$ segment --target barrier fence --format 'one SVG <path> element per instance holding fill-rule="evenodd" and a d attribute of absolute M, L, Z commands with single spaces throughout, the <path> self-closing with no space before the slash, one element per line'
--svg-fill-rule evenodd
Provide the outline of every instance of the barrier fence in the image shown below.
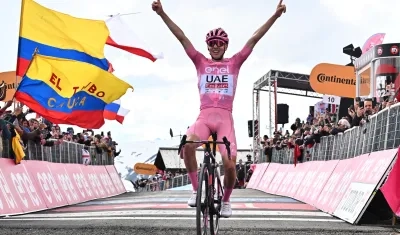
<path fill-rule="evenodd" d="M 397 148 L 400 144 L 400 118 L 398 118 L 400 113 L 400 103 L 399 103 L 368 117 L 368 121 L 361 126 L 354 127 L 334 136 L 333 135 L 321 137 L 320 143 L 315 145 L 311 148 L 306 148 L 304 152 L 309 151 L 310 155 L 309 161 L 322 161 L 353 158 L 353 157 L 368 153 Z M 292 164 L 294 160 L 294 156 L 293 149 L 284 149 L 280 150 L 272 149 L 272 155 L 271 162 L 286 164 Z M 261 159 L 265 159 L 263 156 Z"/>
<path fill-rule="evenodd" d="M 56 163 L 70 163 L 83 164 L 82 151 L 85 147 L 84 145 L 72 142 L 65 141 L 58 144 L 50 147 L 41 145 L 31 141 L 30 140 L 24 150 L 26 155 L 24 159 L 27 160 L 35 160 L 46 161 Z M 114 165 L 114 158 L 112 153 L 110 154 L 104 150 L 100 153 L 97 151 L 96 147 L 90 146 L 87 150 L 89 151 L 91 160 L 89 165 Z M 11 158 L 10 150 L 12 152 L 11 145 L 11 141 L 7 140 L 3 140 L 2 143 L 3 145 L 2 158 Z"/>
<path fill-rule="evenodd" d="M 0 160 L 0 178 L 2 190 L 0 190 L 0 202 L 8 202 L 0 205 L 0 217 L 27 213 L 56 208 L 69 205 L 73 205 L 91 200 L 110 197 L 125 193 L 126 189 L 113 164 L 113 156 L 106 151 L 100 153 L 98 149 L 71 142 L 64 142 L 50 147 L 30 142 L 24 147 L 25 155 L 23 164 L 16 164 L 12 158 L 12 149 L 9 140 L 4 140 L 0 142 L 0 150 L 2 153 Z M 83 164 L 83 148 L 89 151 L 91 160 L 89 165 L 87 161 Z"/>
<path fill-rule="evenodd" d="M 163 191 L 172 188 L 185 186 L 191 184 L 191 182 L 188 176 L 188 174 L 183 174 L 185 175 L 179 175 L 167 180 L 161 180 L 157 182 L 147 184 L 145 187 L 139 188 L 138 192 L 151 191 Z M 219 168 L 220 176 L 224 176 L 224 170 L 222 165 L 219 165 Z"/>
<path fill-rule="evenodd" d="M 304 155 L 308 150 L 310 154 L 308 161 L 322 161 L 348 159 L 368 153 L 397 148 L 400 144 L 400 118 L 397 117 L 400 115 L 400 102 L 383 110 L 376 114 L 372 115 L 367 118 L 368 121 L 361 126 L 354 127 L 334 136 L 333 135 L 321 137 L 320 143 L 316 144 L 311 148 L 305 148 Z M 187 175 L 182 175 L 166 181 L 164 180 L 146 185 L 147 186 L 139 191 L 153 191 L 164 190 L 175 187 L 180 187 L 191 183 Z M 294 150 L 286 148 L 276 151 L 275 147 L 272 151 L 271 163 L 294 164 Z M 258 161 L 260 163 L 266 162 L 266 157 L 263 151 L 260 150 Z M 221 172 L 223 172 L 223 167 L 220 167 Z M 304 161 L 308 160 L 304 156 Z"/>

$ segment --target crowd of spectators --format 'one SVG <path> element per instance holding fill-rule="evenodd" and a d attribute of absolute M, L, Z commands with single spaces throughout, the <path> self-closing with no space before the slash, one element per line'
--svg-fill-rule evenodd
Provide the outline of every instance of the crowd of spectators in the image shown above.
<path fill-rule="evenodd" d="M 147 176 L 140 175 L 133 181 L 131 181 L 135 190 L 138 191 L 149 186 L 150 186 L 150 191 L 155 191 L 160 189 L 156 187 L 162 187 L 163 190 L 168 189 L 173 187 L 173 180 L 183 175 L 184 174 L 181 169 L 174 171 L 168 169 L 164 171 L 160 170 L 155 175 Z M 160 184 L 155 184 L 155 183 L 159 183 Z"/>
<path fill-rule="evenodd" d="M 10 140 L 17 132 L 19 136 L 24 149 L 26 149 L 29 143 L 46 147 L 50 147 L 61 144 L 64 141 L 82 144 L 87 148 L 91 146 L 95 147 L 98 154 L 106 152 L 111 156 L 118 156 L 122 150 L 116 151 L 117 143 L 111 139 L 111 132 L 107 132 L 107 136 L 102 132 L 99 134 L 94 134 L 93 130 L 85 130 L 81 133 L 76 133 L 72 127 L 68 127 L 65 132 L 61 130 L 60 126 L 42 118 L 32 118 L 28 119 L 27 115 L 32 112 L 28 109 L 24 112 L 22 106 L 15 107 L 14 111 L 6 111 L 14 104 L 11 102 L 6 102 L 4 107 L 0 109 L 0 129 L 2 138 L 5 142 Z M 15 158 L 13 151 L 10 152 L 11 157 Z"/>
<path fill-rule="evenodd" d="M 284 134 L 280 131 L 274 131 L 272 138 L 265 135 L 263 137 L 262 144 L 264 153 L 268 162 L 271 162 L 272 153 L 273 149 L 280 150 L 284 148 L 294 148 L 295 162 L 301 162 L 311 157 L 309 152 L 307 149 L 311 148 L 316 144 L 320 143 L 320 139 L 324 136 L 335 135 L 342 133 L 348 129 L 357 126 L 362 126 L 369 122 L 369 117 L 383 109 L 392 105 L 398 101 L 387 101 L 390 99 L 384 98 L 383 102 L 375 104 L 372 99 L 366 99 L 363 101 L 356 99 L 353 106 L 352 104 L 348 109 L 348 114 L 336 120 L 337 113 L 333 113 L 327 108 L 325 112 L 316 114 L 309 114 L 305 121 L 301 121 L 298 117 L 290 127 L 291 131 L 287 130 Z"/>

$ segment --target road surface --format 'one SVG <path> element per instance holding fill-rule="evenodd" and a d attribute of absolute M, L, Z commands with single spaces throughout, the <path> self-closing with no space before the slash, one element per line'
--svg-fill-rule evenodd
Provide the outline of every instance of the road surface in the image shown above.
<path fill-rule="evenodd" d="M 99 235 L 108 234 L 149 234 L 153 235 L 164 234 L 170 235 L 187 234 L 195 234 L 195 208 L 189 208 L 186 203 L 191 191 L 164 191 L 162 192 L 140 193 L 128 193 L 111 198 L 97 200 L 66 207 L 24 215 L 7 217 L 0 220 L 0 234 L 41 234 L 78 235 L 95 234 Z M 390 234 L 391 229 L 374 226 L 353 226 L 318 210 L 313 207 L 289 198 L 266 194 L 255 190 L 247 189 L 243 190 L 234 190 L 232 197 L 233 217 L 221 220 L 220 235 L 229 235 L 284 234 L 367 234 L 386 235 Z"/>

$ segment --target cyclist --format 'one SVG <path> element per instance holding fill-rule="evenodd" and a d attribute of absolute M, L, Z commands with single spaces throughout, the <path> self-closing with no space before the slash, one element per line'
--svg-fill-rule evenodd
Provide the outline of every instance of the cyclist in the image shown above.
<path fill-rule="evenodd" d="M 152 2 L 152 9 L 159 15 L 170 30 L 181 43 L 190 59 L 192 60 L 196 68 L 198 76 L 198 85 L 201 105 L 200 109 L 200 113 L 196 121 L 187 131 L 188 140 L 195 141 L 208 139 L 212 131 L 216 133 L 220 142 L 224 135 L 231 143 L 231 161 L 228 160 L 226 148 L 223 144 L 218 147 L 222 157 L 225 172 L 224 183 L 225 189 L 221 211 L 221 216 L 226 218 L 231 216 L 232 212 L 229 200 L 235 184 L 236 176 L 236 156 L 237 150 L 232 109 L 237 83 L 238 76 L 240 68 L 244 61 L 248 58 L 257 42 L 262 38 L 274 23 L 286 10 L 286 6 L 280 1 L 275 12 L 270 19 L 259 28 L 248 41 L 245 45 L 242 50 L 230 58 L 223 58 L 229 43 L 228 34 L 221 28 L 210 30 L 206 36 L 206 42 L 212 59 L 207 59 L 204 55 L 197 51 L 181 29 L 174 23 L 164 11 L 160 0 Z M 201 145 L 186 145 L 183 151 L 183 156 L 187 171 L 193 187 L 193 194 L 187 204 L 192 207 L 196 207 L 196 194 L 198 185 L 197 164 L 195 156 L 196 148 Z"/>

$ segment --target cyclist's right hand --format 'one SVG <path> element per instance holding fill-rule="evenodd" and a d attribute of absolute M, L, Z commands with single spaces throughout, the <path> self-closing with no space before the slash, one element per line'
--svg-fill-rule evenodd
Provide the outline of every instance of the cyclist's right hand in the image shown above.
<path fill-rule="evenodd" d="M 164 12 L 163 11 L 162 5 L 160 1 L 161 0 L 155 0 L 157 1 L 153 1 L 152 6 L 153 11 L 154 11 L 159 15 Z"/>

